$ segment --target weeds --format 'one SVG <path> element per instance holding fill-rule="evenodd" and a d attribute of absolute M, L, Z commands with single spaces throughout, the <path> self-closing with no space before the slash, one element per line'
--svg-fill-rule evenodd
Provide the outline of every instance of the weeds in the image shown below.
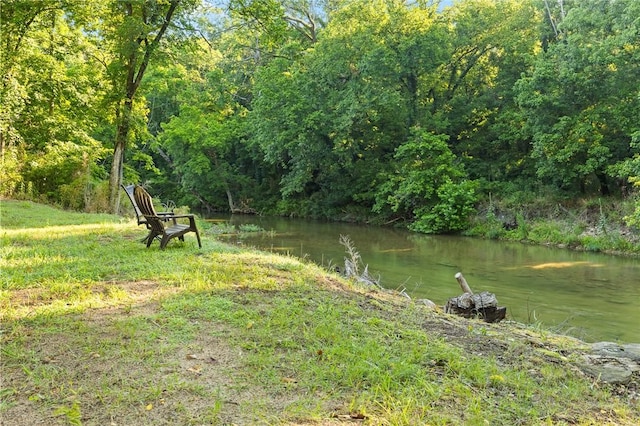
<path fill-rule="evenodd" d="M 381 288 L 380 282 L 380 278 L 375 278 L 371 276 L 368 270 L 368 265 L 364 265 L 361 273 L 360 269 L 362 265 L 362 260 L 360 254 L 348 236 L 340 235 L 339 241 L 345 248 L 347 256 L 344 260 L 344 274 L 346 277 L 355 279 L 356 281 L 364 284 L 373 285 Z"/>
<path fill-rule="evenodd" d="M 238 228 L 239 232 L 242 233 L 248 233 L 265 232 L 265 230 L 261 227 L 257 225 L 253 224 L 241 224 Z"/>
<path fill-rule="evenodd" d="M 218 235 L 228 235 L 236 233 L 236 227 L 228 222 L 224 222 L 220 223 L 216 223 L 209 226 L 206 230 L 207 234 Z"/>
<path fill-rule="evenodd" d="M 349 236 L 341 235 L 339 241 L 345 248 L 347 255 L 345 259 L 345 275 L 349 277 L 356 277 L 360 276 L 359 268 L 362 261 L 361 256 L 351 241 Z"/>

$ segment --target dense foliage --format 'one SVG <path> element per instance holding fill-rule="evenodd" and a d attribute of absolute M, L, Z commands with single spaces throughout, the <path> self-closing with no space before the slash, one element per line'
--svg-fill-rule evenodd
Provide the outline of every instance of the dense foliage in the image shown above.
<path fill-rule="evenodd" d="M 0 196 L 37 198 L 88 211 L 117 210 L 120 182 L 145 182 L 154 194 L 209 211 L 239 211 L 403 223 L 420 232 L 447 232 L 465 229 L 479 199 L 525 192 L 543 192 L 570 197 L 589 195 L 635 197 L 640 178 L 640 3 L 635 0 L 462 0 L 457 2 L 381 0 L 234 0 L 215 2 L 191 0 L 109 0 L 104 2 L 4 0 L 0 13 L 1 36 L 0 57 L 0 146 L 2 169 Z M 627 218 L 628 225 L 640 225 L 640 203 Z"/>

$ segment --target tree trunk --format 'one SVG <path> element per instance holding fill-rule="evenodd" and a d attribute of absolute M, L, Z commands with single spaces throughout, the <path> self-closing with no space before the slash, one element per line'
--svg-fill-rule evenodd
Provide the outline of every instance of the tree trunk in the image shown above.
<path fill-rule="evenodd" d="M 453 314 L 467 318 L 480 318 L 489 323 L 498 322 L 504 319 L 506 315 L 506 307 L 499 307 L 495 294 L 487 292 L 482 292 L 478 294 L 473 294 L 465 293 L 458 297 L 450 298 L 445 306 L 445 313 Z"/>
<path fill-rule="evenodd" d="M 499 307 L 496 296 L 492 293 L 484 292 L 477 294 L 473 293 L 462 273 L 459 272 L 454 275 L 464 293 L 458 297 L 450 298 L 445 306 L 445 313 L 453 314 L 469 318 L 481 318 L 486 322 L 498 322 L 505 318 L 506 314 L 506 307 Z"/>
<path fill-rule="evenodd" d="M 110 196 L 109 203 L 112 214 L 119 214 L 120 194 L 120 185 L 122 184 L 124 160 L 125 149 L 130 127 L 130 123 L 132 108 L 132 99 L 127 99 L 124 103 L 124 111 L 120 112 L 120 118 L 117 129 L 113 156 L 113 160 L 110 175 Z"/>
<path fill-rule="evenodd" d="M 133 50 L 124 62 L 127 73 L 125 85 L 125 92 L 122 111 L 117 111 L 120 114 L 114 147 L 114 153 L 109 182 L 109 202 L 111 212 L 117 214 L 119 209 L 120 191 L 120 186 L 122 182 L 125 149 L 127 144 L 131 122 L 134 98 L 144 75 L 152 55 L 164 34 L 181 0 L 171 0 L 168 8 L 157 34 L 153 39 L 149 40 L 146 35 L 138 37 L 134 42 L 143 47 L 142 51 Z M 126 2 L 125 7 L 127 16 L 133 16 L 133 2 Z M 145 19 L 144 26 L 149 24 Z M 143 59 L 139 60 L 141 54 Z"/>
<path fill-rule="evenodd" d="M 110 195 L 109 204 L 112 214 L 119 214 L 120 200 L 118 188 L 121 186 L 122 180 L 124 157 L 124 151 L 125 149 L 124 144 L 117 142 L 114 149 L 113 160 L 110 175 Z"/>
<path fill-rule="evenodd" d="M 597 172 L 596 175 L 598 179 L 600 186 L 600 191 L 601 195 L 605 196 L 609 196 L 610 195 L 609 182 L 607 176 L 604 172 Z"/>

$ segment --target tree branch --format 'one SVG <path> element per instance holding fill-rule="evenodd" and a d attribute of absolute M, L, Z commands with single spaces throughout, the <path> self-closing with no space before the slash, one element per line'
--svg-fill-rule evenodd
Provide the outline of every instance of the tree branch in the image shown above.
<path fill-rule="evenodd" d="M 141 82 L 149 62 L 151 55 L 156 48 L 167 29 L 170 23 L 171 19 L 181 0 L 172 0 L 166 14 L 161 27 L 158 33 L 152 41 L 146 47 L 144 56 L 139 69 L 133 81 L 133 92 L 135 93 Z"/>

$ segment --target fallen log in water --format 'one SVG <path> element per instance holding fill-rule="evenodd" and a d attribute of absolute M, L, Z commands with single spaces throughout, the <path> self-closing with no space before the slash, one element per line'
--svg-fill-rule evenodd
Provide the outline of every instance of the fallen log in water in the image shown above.
<path fill-rule="evenodd" d="M 455 277 L 464 293 L 457 297 L 450 298 L 445 306 L 445 312 L 469 318 L 481 318 L 488 323 L 498 322 L 504 319 L 506 315 L 506 307 L 499 307 L 496 296 L 492 293 L 486 292 L 482 292 L 475 295 L 461 273 L 457 273 Z"/>

